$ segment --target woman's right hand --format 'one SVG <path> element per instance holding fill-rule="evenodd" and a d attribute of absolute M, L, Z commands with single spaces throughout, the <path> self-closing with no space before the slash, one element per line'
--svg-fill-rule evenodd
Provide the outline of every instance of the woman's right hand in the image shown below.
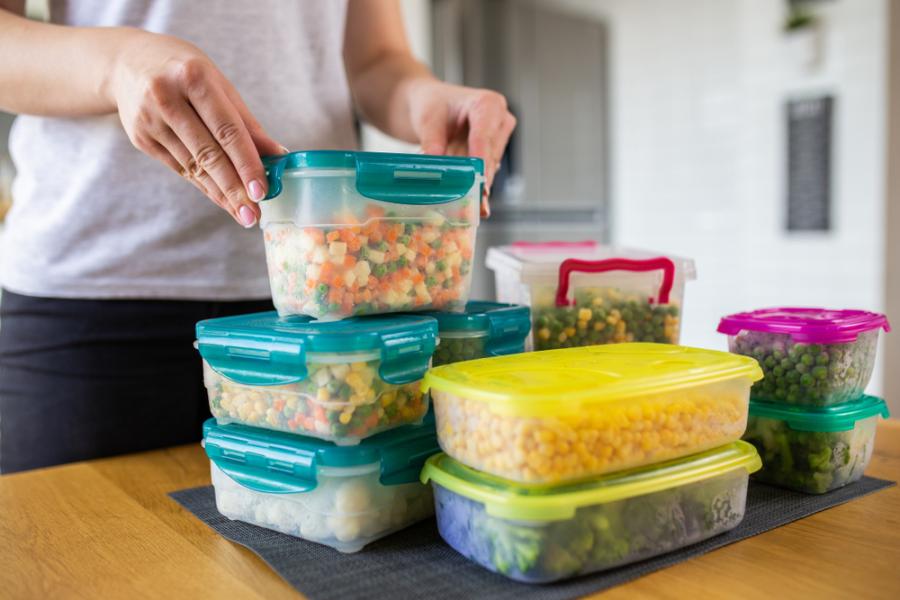
<path fill-rule="evenodd" d="M 174 37 L 135 30 L 125 40 L 115 61 L 107 92 L 117 107 L 124 128 L 135 147 L 164 163 L 189 180 L 244 227 L 252 227 L 259 219 L 258 203 L 267 193 L 267 182 L 260 156 L 283 153 L 285 149 L 271 138 L 252 115 L 233 86 L 202 51 L 191 44 Z"/>

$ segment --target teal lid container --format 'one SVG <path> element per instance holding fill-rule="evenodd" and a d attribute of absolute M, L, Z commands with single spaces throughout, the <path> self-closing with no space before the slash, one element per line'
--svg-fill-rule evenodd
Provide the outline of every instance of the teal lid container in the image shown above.
<path fill-rule="evenodd" d="M 350 475 L 355 468 L 379 463 L 381 485 L 389 486 L 418 482 L 421 469 L 428 457 L 440 451 L 435 430 L 434 416 L 429 413 L 421 425 L 409 425 L 381 433 L 366 439 L 354 446 L 338 446 L 319 439 L 234 424 L 218 425 L 214 419 L 207 420 L 203 427 L 204 448 L 209 459 L 235 482 L 248 489 L 259 492 L 275 494 L 287 494 L 311 492 L 316 489 L 322 469 L 346 470 Z"/>
<path fill-rule="evenodd" d="M 823 407 L 807 407 L 787 405 L 779 403 L 751 400 L 749 407 L 749 417 L 754 418 L 764 418 L 782 421 L 792 430 L 807 432 L 838 432 L 853 430 L 857 423 L 874 416 L 889 417 L 889 410 L 884 400 L 873 396 L 863 396 L 857 400 Z"/>
<path fill-rule="evenodd" d="M 214 371 L 234 382 L 261 386 L 284 385 L 303 381 L 308 375 L 307 362 L 380 360 L 379 375 L 383 381 L 393 384 L 407 384 L 421 379 L 427 370 L 438 339 L 437 320 L 426 316 L 410 315 L 391 315 L 322 322 L 303 316 L 280 317 L 274 311 L 199 321 L 196 326 L 197 346 L 201 355 Z"/>
<path fill-rule="evenodd" d="M 464 313 L 429 312 L 425 314 L 437 319 L 440 338 L 467 337 L 481 337 L 486 338 L 484 342 L 484 356 L 497 356 L 523 352 L 525 341 L 530 331 L 531 326 L 530 309 L 525 306 L 476 300 L 467 302 Z"/>

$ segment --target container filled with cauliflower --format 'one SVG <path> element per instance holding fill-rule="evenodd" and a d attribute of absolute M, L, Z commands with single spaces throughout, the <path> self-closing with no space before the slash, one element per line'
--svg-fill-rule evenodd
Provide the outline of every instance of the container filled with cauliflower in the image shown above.
<path fill-rule="evenodd" d="M 486 357 L 520 353 L 525 351 L 525 342 L 531 327 L 529 307 L 486 301 L 469 301 L 463 313 L 430 312 L 425 314 L 437 319 L 440 342 L 433 356 L 433 366 Z"/>
<path fill-rule="evenodd" d="M 204 447 L 210 462 L 217 509 L 223 516 L 323 544 L 345 553 L 357 552 L 366 545 L 432 515 L 434 507 L 430 488 L 419 481 L 419 473 L 427 457 L 439 451 L 432 422 L 407 426 L 369 438 L 356 446 L 340 447 L 321 440 L 237 425 L 219 425 L 212 418 L 204 424 Z"/>
<path fill-rule="evenodd" d="M 309 151 L 264 158 L 270 192 L 260 208 L 273 301 L 280 315 L 299 314 L 332 321 L 357 315 L 425 310 L 462 311 L 469 296 L 474 248 L 483 184 L 483 162 L 474 158 L 339 151 Z"/>
<path fill-rule="evenodd" d="M 537 488 L 524 486 L 471 469 L 442 453 L 427 460 L 421 479 L 433 485 L 438 529 L 444 540 L 458 552 L 487 569 L 525 583 L 543 583 L 609 569 L 682 548 L 737 527 L 744 517 L 749 474 L 759 468 L 760 459 L 751 445 L 740 441 L 678 460 L 612 474 L 580 483 Z"/>
<path fill-rule="evenodd" d="M 720 322 L 718 331 L 728 335 L 730 351 L 755 358 L 764 370 L 765 377 L 752 388 L 753 397 L 764 401 L 811 407 L 833 406 L 862 396 L 874 369 L 879 331 L 891 329 L 886 317 L 882 314 L 859 310 L 833 310 L 817 308 L 771 308 L 726 316 Z"/>
<path fill-rule="evenodd" d="M 816 408 L 787 406 L 783 404 L 751 401 L 748 424 L 744 439 L 756 447 L 763 461 L 763 468 L 753 477 L 760 481 L 803 492 L 817 494 L 824 493 L 859 480 L 865 471 L 873 452 L 878 416 L 886 418 L 890 415 L 884 400 L 867 395 L 862 398 L 837 405 Z"/>
<path fill-rule="evenodd" d="M 542 350 L 624 342 L 679 343 L 685 282 L 696 277 L 693 261 L 651 252 L 600 245 L 592 241 L 578 242 L 520 242 L 507 246 L 489 248 L 485 263 L 495 274 L 498 301 L 527 305 L 531 308 L 533 322 L 531 344 L 535 350 Z"/>
<path fill-rule="evenodd" d="M 344 445 L 352 445 L 369 436 L 401 425 L 421 422 L 428 409 L 428 399 L 421 390 L 421 381 L 428 367 L 437 342 L 437 322 L 430 317 L 414 315 L 390 315 L 330 322 L 315 321 L 303 316 L 279 317 L 274 311 L 206 320 L 196 324 L 197 346 L 203 359 L 205 383 L 213 416 L 222 424 L 235 423 L 315 437 Z"/>
<path fill-rule="evenodd" d="M 444 452 L 464 464 L 487 473 L 525 484 L 548 484 L 587 479 L 607 473 L 673 459 L 739 440 L 746 427 L 750 386 L 763 374 L 753 359 L 728 353 L 663 344 L 633 343 L 562 349 L 482 359 L 433 368 L 426 374 L 424 385 L 430 392 L 436 416 L 439 441 Z"/>

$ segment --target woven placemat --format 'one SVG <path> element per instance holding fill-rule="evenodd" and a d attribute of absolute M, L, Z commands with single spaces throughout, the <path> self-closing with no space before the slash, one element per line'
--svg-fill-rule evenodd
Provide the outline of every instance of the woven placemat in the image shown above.
<path fill-rule="evenodd" d="M 547 585 L 528 585 L 515 582 L 479 567 L 454 551 L 439 538 L 434 520 L 430 519 L 369 545 L 359 553 L 346 555 L 325 546 L 226 518 L 217 511 L 212 486 L 207 486 L 174 492 L 172 498 L 227 539 L 245 546 L 257 554 L 283 578 L 309 599 L 318 600 L 382 597 L 397 600 L 420 598 L 466 599 L 566 600 L 598 592 L 705 553 L 893 485 L 893 482 L 865 477 L 858 482 L 824 495 L 807 495 L 756 483 L 750 485 L 745 518 L 737 528 L 703 542 L 654 558 L 601 573 Z"/>

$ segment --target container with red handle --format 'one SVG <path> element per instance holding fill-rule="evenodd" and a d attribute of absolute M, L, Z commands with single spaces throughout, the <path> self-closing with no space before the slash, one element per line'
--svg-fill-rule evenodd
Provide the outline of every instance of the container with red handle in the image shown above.
<path fill-rule="evenodd" d="M 593 241 L 517 242 L 508 246 L 489 248 L 486 265 L 495 272 L 498 301 L 528 305 L 533 312 L 532 348 L 538 350 L 622 342 L 656 342 L 677 344 L 679 340 L 685 281 L 696 278 L 694 261 L 653 252 L 606 246 Z"/>

